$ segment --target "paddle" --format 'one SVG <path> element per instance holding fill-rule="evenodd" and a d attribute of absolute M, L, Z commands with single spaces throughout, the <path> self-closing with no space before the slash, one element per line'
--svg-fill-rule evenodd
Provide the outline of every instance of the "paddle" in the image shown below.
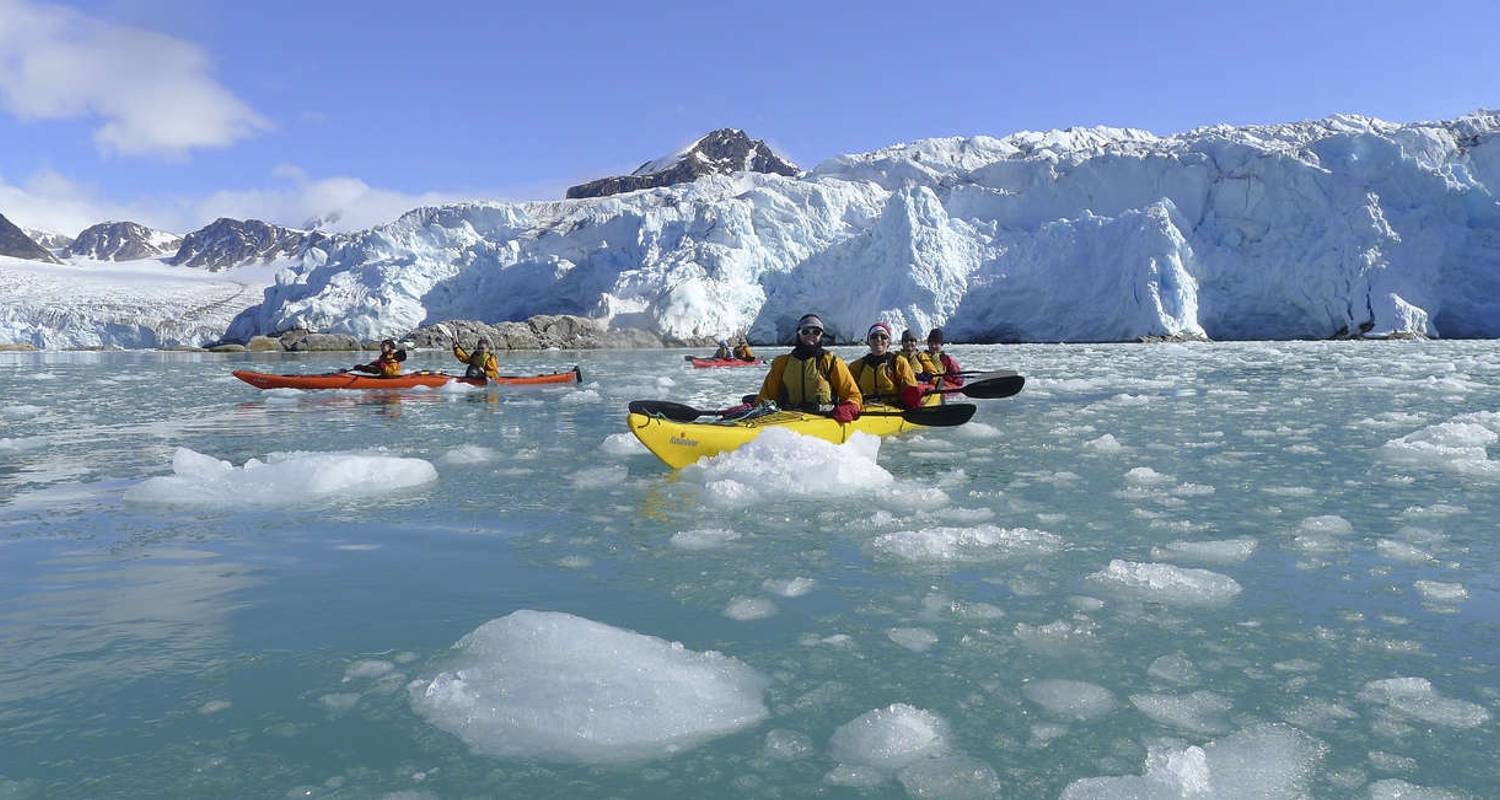
<path fill-rule="evenodd" d="M 986 377 L 966 383 L 964 386 L 934 390 L 932 393 L 948 394 L 957 393 L 976 399 L 998 399 L 1012 396 L 1020 392 L 1024 386 L 1025 378 L 1017 374 L 1001 375 L 986 373 Z"/>
<path fill-rule="evenodd" d="M 906 410 L 876 411 L 864 411 L 861 416 L 898 416 L 914 424 L 935 427 L 947 427 L 961 425 L 970 420 L 978 408 L 971 404 L 950 404 L 941 406 L 923 407 Z M 703 416 L 717 416 L 723 412 L 716 410 L 703 410 L 675 402 L 652 400 L 638 400 L 628 403 L 628 412 L 649 415 L 655 415 L 679 422 L 691 422 Z"/>

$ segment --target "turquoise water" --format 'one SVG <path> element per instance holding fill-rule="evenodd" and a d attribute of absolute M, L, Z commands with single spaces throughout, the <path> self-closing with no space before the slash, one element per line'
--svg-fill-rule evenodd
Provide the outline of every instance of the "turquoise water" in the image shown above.
<path fill-rule="evenodd" d="M 1016 368 L 1030 381 L 1021 396 L 981 403 L 975 425 L 884 440 L 874 479 L 816 467 L 817 452 L 765 452 L 716 473 L 674 475 L 624 435 L 624 403 L 649 396 L 711 408 L 757 386 L 761 370 L 689 370 L 674 351 L 527 354 L 506 360 L 507 372 L 582 366 L 585 386 L 447 393 L 260 392 L 228 376 L 235 367 L 307 373 L 343 366 L 343 357 L 122 353 L 0 354 L 0 797 L 12 797 L 753 797 L 1080 797 L 1183 796 L 1182 785 L 1232 798 L 1264 784 L 1275 797 L 1376 797 L 1413 786 L 1489 798 L 1500 788 L 1500 552 L 1499 347 L 1488 342 L 955 347 L 965 368 Z M 622 759 L 554 752 L 523 755 L 462 734 L 413 698 L 457 657 L 452 645 L 484 624 L 524 609 L 565 614 L 730 657 L 758 674 L 762 716 L 685 747 Z M 172 505 L 139 500 L 145 480 L 170 475 L 178 447 L 240 465 L 276 453 L 354 453 L 426 461 L 437 477 L 409 486 L 372 476 L 362 488 L 321 498 L 293 479 L 279 503 L 186 476 Z M 904 721 L 940 720 L 941 752 L 897 765 L 880 746 L 848 741 L 857 717 L 896 704 Z M 603 669 L 631 654 L 591 652 L 589 640 L 556 671 Z M 533 712 L 540 731 L 569 726 L 541 704 Z M 447 368 L 443 354 L 418 353 L 407 367 Z M 1085 779 L 1145 775 L 1134 784 Z"/>

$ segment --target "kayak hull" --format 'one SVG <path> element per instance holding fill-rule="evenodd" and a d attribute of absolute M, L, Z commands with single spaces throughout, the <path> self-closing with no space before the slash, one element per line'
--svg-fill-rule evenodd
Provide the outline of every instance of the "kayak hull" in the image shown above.
<path fill-rule="evenodd" d="M 694 368 L 723 368 L 746 367 L 762 366 L 765 362 L 759 359 L 750 360 L 738 359 L 690 358 L 689 361 Z"/>
<path fill-rule="evenodd" d="M 868 406 L 866 412 L 891 412 L 893 416 L 865 415 L 850 423 L 840 423 L 826 416 L 792 411 L 781 411 L 748 420 L 729 422 L 677 422 L 663 417 L 632 412 L 627 415 L 628 427 L 644 446 L 671 468 L 680 469 L 701 459 L 736 449 L 771 428 L 784 428 L 841 445 L 857 431 L 879 436 L 891 435 L 919 427 L 907 422 L 896 413 L 898 409 L 880 406 Z"/>
<path fill-rule="evenodd" d="M 237 369 L 232 375 L 259 389 L 287 388 L 305 390 L 339 389 L 362 390 L 397 390 L 421 387 L 438 388 L 451 382 L 476 386 L 493 385 L 525 385 L 575 383 L 581 380 L 581 373 L 576 368 L 569 371 L 529 376 L 501 376 L 498 380 L 488 381 L 437 372 L 416 372 L 389 378 L 351 373 L 305 374 L 273 374 Z"/>

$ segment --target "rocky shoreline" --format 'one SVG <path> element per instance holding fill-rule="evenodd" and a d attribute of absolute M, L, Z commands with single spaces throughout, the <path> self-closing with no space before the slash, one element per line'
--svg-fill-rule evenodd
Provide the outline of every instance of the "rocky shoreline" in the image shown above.
<path fill-rule="evenodd" d="M 714 337 L 699 337 L 688 339 L 664 338 L 647 331 L 631 329 L 609 330 L 596 320 L 572 315 L 536 315 L 523 322 L 486 323 L 474 320 L 448 320 L 421 327 L 395 338 L 408 348 L 448 350 L 456 342 L 470 348 L 481 339 L 487 339 L 495 350 L 598 349 L 642 349 L 713 346 Z M 221 341 L 199 349 L 211 352 L 307 352 L 379 350 L 379 340 L 362 339 L 349 334 L 323 333 L 295 328 L 275 336 L 256 336 L 246 341 Z"/>

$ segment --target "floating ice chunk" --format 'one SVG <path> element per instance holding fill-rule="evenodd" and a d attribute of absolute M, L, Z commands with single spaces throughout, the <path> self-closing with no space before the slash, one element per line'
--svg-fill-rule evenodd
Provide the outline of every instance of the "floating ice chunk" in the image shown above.
<path fill-rule="evenodd" d="M 1086 442 L 1082 445 L 1087 449 L 1102 453 L 1117 453 L 1123 450 L 1123 445 L 1112 435 L 1107 433 Z"/>
<path fill-rule="evenodd" d="M 1131 703 L 1141 712 L 1159 723 L 1196 733 L 1207 734 L 1225 733 L 1230 729 L 1226 715 L 1232 706 L 1229 700 L 1210 691 L 1201 690 L 1184 695 L 1160 694 L 1137 694 L 1129 696 Z"/>
<path fill-rule="evenodd" d="M 805 734 L 795 731 L 783 729 L 773 729 L 766 734 L 764 745 L 764 754 L 770 759 L 780 761 L 788 761 L 804 758 L 812 754 L 814 749 L 811 739 Z"/>
<path fill-rule="evenodd" d="M 1308 533 L 1334 535 L 1346 535 L 1353 532 L 1353 527 L 1346 519 L 1337 515 L 1323 515 L 1304 519 L 1299 525 L 1299 529 Z"/>
<path fill-rule="evenodd" d="M 1371 784 L 1368 788 L 1369 800 L 1468 800 L 1469 795 L 1416 785 L 1397 779 L 1386 779 Z"/>
<path fill-rule="evenodd" d="M 560 398 L 560 402 L 567 404 L 588 404 L 601 402 L 602 398 L 596 389 L 589 388 L 575 391 L 565 394 Z"/>
<path fill-rule="evenodd" d="M 510 758 L 570 762 L 623 762 L 668 756 L 759 722 L 769 714 L 761 699 L 769 681 L 737 660 L 715 652 L 694 652 L 678 644 L 563 613 L 522 610 L 482 625 L 459 641 L 449 669 L 428 680 L 414 681 L 409 688 L 413 706 L 430 723 L 461 738 L 477 752 Z"/>
<path fill-rule="evenodd" d="M 1115 707 L 1115 700 L 1111 692 L 1102 686 L 1086 682 L 1060 679 L 1046 679 L 1029 682 L 1023 688 L 1023 693 L 1027 699 L 1041 706 L 1055 716 L 1067 719 L 1085 720 L 1092 719 L 1108 714 Z"/>
<path fill-rule="evenodd" d="M 1449 421 L 1429 426 L 1386 443 L 1380 450 L 1381 457 L 1391 463 L 1442 470 L 1470 477 L 1489 478 L 1500 477 L 1500 462 L 1489 460 L 1486 448 L 1500 441 L 1500 412 L 1477 412 L 1458 416 Z"/>
<path fill-rule="evenodd" d="M 1435 560 L 1431 554 L 1408 543 L 1389 539 L 1381 539 L 1377 542 L 1376 549 L 1377 555 L 1387 559 L 1407 563 L 1428 563 Z"/>
<path fill-rule="evenodd" d="M 701 528 L 676 533 L 669 540 L 671 545 L 686 550 L 705 550 L 721 548 L 740 538 L 740 533 L 729 529 L 715 528 Z"/>
<path fill-rule="evenodd" d="M 609 434 L 599 446 L 599 450 L 607 455 L 621 457 L 649 453 L 641 443 L 637 437 L 629 432 Z"/>
<path fill-rule="evenodd" d="M 629 471 L 627 467 L 618 465 L 596 467 L 580 470 L 570 476 L 569 480 L 575 488 L 586 489 L 596 489 L 617 486 L 628 478 Z"/>
<path fill-rule="evenodd" d="M 737 596 L 731 599 L 722 613 L 725 617 L 739 621 L 749 621 L 767 618 L 776 614 L 778 610 L 775 604 L 767 598 Z"/>
<path fill-rule="evenodd" d="M 971 421 L 957 428 L 956 433 L 960 436 L 966 438 L 994 438 L 1001 435 L 1001 431 L 997 428 L 991 425 L 984 423 Z"/>
<path fill-rule="evenodd" d="M 1441 582 L 1426 580 L 1417 580 L 1413 585 L 1424 598 L 1430 602 L 1447 603 L 1458 603 L 1467 599 L 1468 595 L 1466 587 L 1460 583 Z"/>
<path fill-rule="evenodd" d="M 824 781 L 832 785 L 856 788 L 872 788 L 878 786 L 888 780 L 887 773 L 877 768 L 865 765 L 838 764 L 825 775 Z"/>
<path fill-rule="evenodd" d="M 1151 554 L 1152 559 L 1183 561 L 1221 565 L 1229 565 L 1241 563 L 1252 555 L 1257 546 L 1257 540 L 1250 537 L 1240 537 L 1235 539 L 1204 541 L 1174 541 L 1160 547 L 1152 547 Z"/>
<path fill-rule="evenodd" d="M 45 447 L 49 439 L 45 436 L 31 436 L 29 437 L 0 437 L 0 452 L 20 452 Z"/>
<path fill-rule="evenodd" d="M 13 405 L 0 406 L 0 418 L 15 419 L 25 419 L 41 415 L 45 410 L 42 406 L 26 404 L 11 404 Z"/>
<path fill-rule="evenodd" d="M 172 461 L 173 475 L 150 478 L 125 492 L 125 501 L 140 503 L 216 507 L 231 505 L 293 504 L 330 498 L 376 496 L 395 490 L 422 485 L 438 479 L 434 465 L 421 459 L 344 452 L 318 453 L 297 452 L 269 454 L 265 462 L 250 458 L 241 468 L 186 448 L 177 448 Z"/>
<path fill-rule="evenodd" d="M 318 701 L 324 708 L 337 714 L 342 714 L 354 708 L 358 703 L 361 696 L 357 693 L 330 693 L 319 697 Z"/>
<path fill-rule="evenodd" d="M 656 380 L 656 386 L 663 388 L 669 388 L 676 385 L 676 381 L 667 376 L 658 376 Z"/>
<path fill-rule="evenodd" d="M 1215 487 L 1209 485 L 1186 482 L 1175 487 L 1171 490 L 1174 495 L 1181 497 L 1208 496 L 1216 493 Z"/>
<path fill-rule="evenodd" d="M 1149 746 L 1143 776 L 1087 778 L 1070 783 L 1058 800 L 1296 800 L 1313 796 L 1311 784 L 1315 769 L 1326 751 L 1326 746 L 1296 728 L 1276 723 L 1256 725 L 1199 747 Z"/>
<path fill-rule="evenodd" d="M 843 446 L 781 428 L 774 428 L 764 432 L 744 446 L 698 462 L 679 472 L 682 479 L 702 484 L 712 499 L 732 505 L 747 503 L 763 497 L 818 497 L 865 494 L 883 490 L 895 482 L 894 477 L 876 463 L 880 445 L 879 437 L 856 431 Z"/>
<path fill-rule="evenodd" d="M 1420 767 L 1416 759 L 1398 754 L 1382 751 L 1370 751 L 1367 756 L 1371 763 L 1377 770 L 1385 772 L 1414 772 Z"/>
<path fill-rule="evenodd" d="M 983 525 L 970 528 L 941 527 L 895 532 L 877 536 L 870 545 L 878 554 L 915 562 L 941 562 L 970 563 L 1049 555 L 1061 549 L 1064 540 L 1055 534 L 1026 528 L 1004 528 L 994 525 Z"/>
<path fill-rule="evenodd" d="M 1201 675 L 1195 664 L 1182 653 L 1177 653 L 1158 657 L 1148 668 L 1148 675 L 1156 679 L 1179 685 L 1190 685 L 1199 682 Z"/>
<path fill-rule="evenodd" d="M 1241 592 L 1241 587 L 1233 578 L 1208 570 L 1178 567 L 1170 564 L 1134 562 L 1115 559 L 1104 569 L 1086 576 L 1086 580 L 1116 594 L 1137 599 L 1179 606 L 1211 606 L 1227 603 Z"/>
<path fill-rule="evenodd" d="M 391 673 L 395 668 L 392 662 L 381 660 L 360 660 L 351 664 L 345 671 L 342 681 L 347 682 L 355 680 L 377 678 Z"/>
<path fill-rule="evenodd" d="M 947 723 L 933 712 L 898 702 L 883 709 L 872 710 L 839 727 L 830 739 L 830 754 L 834 760 L 846 764 L 873 767 L 884 772 L 893 772 L 922 759 L 938 757 L 947 754 L 950 746 Z"/>
<path fill-rule="evenodd" d="M 788 598 L 800 597 L 814 590 L 817 586 L 817 580 L 800 576 L 788 579 L 766 579 L 762 584 L 762 588 L 773 594 Z"/>
<path fill-rule="evenodd" d="M 1400 717 L 1427 724 L 1458 728 L 1474 728 L 1487 722 L 1492 714 L 1482 706 L 1466 701 L 1444 697 L 1434 689 L 1429 680 L 1417 677 L 1405 677 L 1374 681 L 1366 684 L 1358 696 L 1361 701 L 1382 706 Z"/>
<path fill-rule="evenodd" d="M 896 777 L 911 798 L 942 798 L 946 800 L 990 800 L 999 796 L 1001 784 L 993 769 L 983 762 L 965 755 L 955 755 L 918 761 L 901 770 Z"/>
<path fill-rule="evenodd" d="M 1137 467 L 1125 472 L 1125 481 L 1129 486 L 1142 487 L 1161 485 L 1175 480 L 1172 476 L 1160 473 L 1148 467 Z"/>
<path fill-rule="evenodd" d="M 1083 645 L 1091 645 L 1095 640 L 1096 623 L 1089 620 L 1070 622 L 1066 620 L 1060 620 L 1042 625 L 1032 625 L 1025 623 L 1018 623 L 1013 630 L 1013 634 L 1021 644 L 1035 651 L 1059 655 Z"/>
<path fill-rule="evenodd" d="M 887 630 L 887 635 L 890 640 L 903 648 L 916 652 L 923 652 L 929 649 L 939 641 L 938 637 L 929 630 L 923 628 L 903 627 L 894 627 Z"/>
<path fill-rule="evenodd" d="M 204 703 L 197 709 L 199 714 L 205 715 L 209 715 L 222 712 L 230 708 L 232 705 L 230 701 L 222 700 L 212 700 Z M 0 791 L 0 797 L 5 797 L 4 793 Z"/>
<path fill-rule="evenodd" d="M 1469 513 L 1469 508 L 1442 503 L 1438 503 L 1430 506 L 1412 506 L 1402 511 L 1401 516 L 1409 518 L 1439 518 Z"/>
<path fill-rule="evenodd" d="M 473 444 L 465 444 L 451 449 L 444 453 L 439 459 L 444 464 L 471 464 L 482 463 L 494 460 L 497 454 L 495 450 L 491 448 Z"/>
<path fill-rule="evenodd" d="M 585 569 L 593 565 L 594 561 L 589 557 L 581 555 L 568 555 L 558 559 L 557 564 L 563 568 L 572 569 Z"/>

